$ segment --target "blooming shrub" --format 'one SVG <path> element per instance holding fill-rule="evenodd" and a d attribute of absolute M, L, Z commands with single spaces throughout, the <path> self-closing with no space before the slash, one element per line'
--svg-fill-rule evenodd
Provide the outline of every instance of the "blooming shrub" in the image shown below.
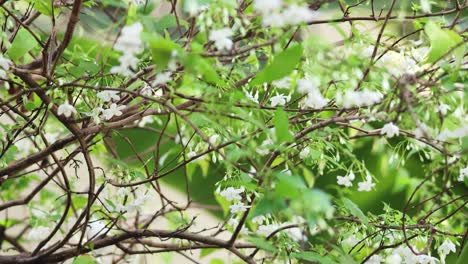
<path fill-rule="evenodd" d="M 211 259 L 211 263 L 462 263 L 468 259 L 466 222 L 468 197 L 466 86 L 466 1 L 393 0 L 389 1 L 221 0 L 163 1 L 83 0 L 0 0 L 0 145 L 0 242 L 1 248 L 0 263 L 148 263 L 141 259 L 156 254 L 180 254 L 189 262 L 198 259 L 204 264 L 212 251 L 222 251 L 230 257 Z M 199 219 L 194 207 L 218 220 L 213 226 Z M 176 201 L 167 191 L 172 187 L 183 193 L 185 201 Z M 337 31 L 341 38 L 335 42 L 325 31 Z"/>

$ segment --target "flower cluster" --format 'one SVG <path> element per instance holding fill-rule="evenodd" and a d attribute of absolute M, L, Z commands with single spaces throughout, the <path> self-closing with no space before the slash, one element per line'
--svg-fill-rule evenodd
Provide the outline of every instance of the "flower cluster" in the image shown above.
<path fill-rule="evenodd" d="M 115 46 L 114 45 L 115 50 L 122 52 L 123 54 L 119 59 L 120 65 L 112 67 L 110 71 L 114 73 L 129 77 L 133 75 L 132 69 L 136 69 L 139 59 L 135 56 L 143 50 L 143 45 L 140 37 L 143 27 L 141 23 L 137 22 L 137 23 L 127 26 L 122 29 L 121 34 L 117 40 Z"/>
<path fill-rule="evenodd" d="M 305 22 L 309 22 L 313 20 L 316 16 L 315 12 L 311 10 L 306 6 L 301 6 L 294 4 L 286 5 L 286 9 L 282 9 L 283 5 L 283 0 L 255 0 L 253 6 L 256 11 L 262 14 L 263 18 L 262 22 L 264 26 L 281 27 L 300 24 Z"/>

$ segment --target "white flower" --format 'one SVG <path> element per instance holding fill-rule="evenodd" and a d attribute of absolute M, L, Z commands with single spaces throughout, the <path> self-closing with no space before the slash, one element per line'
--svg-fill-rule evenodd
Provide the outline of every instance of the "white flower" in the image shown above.
<path fill-rule="evenodd" d="M 431 1 L 427 0 L 420 0 L 421 11 L 425 13 L 431 13 Z"/>
<path fill-rule="evenodd" d="M 12 64 L 12 61 L 6 58 L 1 55 L 0 56 L 0 68 L 2 68 L 6 71 L 8 71 L 10 68 Z"/>
<path fill-rule="evenodd" d="M 466 168 L 460 169 L 460 175 L 459 173 L 458 181 L 463 182 L 465 179 L 466 178 L 468 177 L 468 167 L 464 167 Z"/>
<path fill-rule="evenodd" d="M 232 30 L 228 28 L 224 28 L 217 30 L 213 30 L 211 31 L 209 36 L 209 40 L 214 42 L 215 47 L 220 51 L 225 50 L 229 50 L 233 47 L 233 42 L 230 38 L 233 34 Z"/>
<path fill-rule="evenodd" d="M 99 124 L 101 121 L 100 116 L 103 110 L 103 108 L 101 107 L 97 107 L 93 109 L 92 112 L 88 113 L 86 113 L 86 115 L 92 118 L 94 123 L 97 124 Z"/>
<path fill-rule="evenodd" d="M 263 141 L 260 147 L 256 149 L 256 152 L 261 155 L 266 155 L 271 151 L 267 148 L 274 143 L 271 139 L 267 139 Z"/>
<path fill-rule="evenodd" d="M 105 102 L 109 102 L 113 100 L 115 101 L 120 99 L 120 97 L 118 94 L 119 92 L 117 91 L 109 90 L 105 90 L 98 93 L 97 92 L 97 97 L 99 98 Z"/>
<path fill-rule="evenodd" d="M 299 24 L 304 22 L 308 22 L 312 21 L 315 17 L 315 12 L 310 9 L 306 6 L 289 5 L 288 7 L 282 14 L 285 19 L 287 24 L 294 25 Z"/>
<path fill-rule="evenodd" d="M 321 93 L 317 90 L 315 92 L 309 93 L 303 103 L 303 106 L 306 107 L 317 109 L 320 109 L 324 107 L 328 104 L 329 100 L 323 97 Z"/>
<path fill-rule="evenodd" d="M 50 228 L 42 226 L 38 226 L 38 227 L 33 228 L 29 231 L 28 238 L 30 240 L 41 240 L 45 238 L 50 234 L 51 230 Z"/>
<path fill-rule="evenodd" d="M 297 91 L 300 93 L 304 94 L 308 94 L 317 91 L 320 84 L 320 80 L 317 78 L 311 78 L 309 79 L 299 79 L 297 82 Z"/>
<path fill-rule="evenodd" d="M 380 134 L 383 135 L 384 135 L 389 138 L 400 135 L 399 134 L 399 128 L 391 122 L 389 123 L 384 125 L 381 130 Z"/>
<path fill-rule="evenodd" d="M 344 176 L 337 176 L 337 183 L 338 185 L 342 185 L 346 187 L 350 187 L 352 186 L 352 182 L 355 178 L 355 176 L 353 172 L 351 171 L 348 175 Z"/>
<path fill-rule="evenodd" d="M 106 226 L 102 221 L 98 220 L 90 220 L 88 226 L 89 227 L 87 235 L 88 239 L 92 239 L 106 232 Z"/>
<path fill-rule="evenodd" d="M 428 53 L 429 55 L 430 48 L 428 47 L 421 47 L 414 49 L 413 47 L 411 50 L 411 54 L 414 59 L 418 62 L 422 62 L 426 60 Z"/>
<path fill-rule="evenodd" d="M 133 72 L 127 67 L 123 65 L 118 65 L 120 66 L 115 66 L 110 69 L 110 73 L 115 74 L 119 74 L 123 76 L 129 77 L 133 75 Z"/>
<path fill-rule="evenodd" d="M 235 214 L 241 212 L 245 212 L 251 206 L 246 206 L 245 204 L 241 202 L 236 202 L 238 203 L 233 204 L 229 207 L 230 209 L 231 214 Z"/>
<path fill-rule="evenodd" d="M 172 80 L 171 75 L 172 73 L 168 71 L 166 72 L 160 73 L 156 75 L 155 79 L 152 83 L 152 86 L 155 87 L 159 85 L 165 84 Z"/>
<path fill-rule="evenodd" d="M 416 263 L 421 264 L 436 264 L 437 261 L 439 261 L 435 258 L 427 255 L 420 255 L 416 256 L 418 262 Z"/>
<path fill-rule="evenodd" d="M 152 116 L 145 116 L 138 122 L 138 126 L 140 127 L 144 127 L 148 124 L 150 124 L 154 122 L 154 120 Z"/>
<path fill-rule="evenodd" d="M 279 226 L 276 224 L 271 224 L 267 225 L 263 225 L 259 226 L 256 232 L 258 235 L 267 237 L 271 235 L 272 233 L 278 229 L 279 229 Z"/>
<path fill-rule="evenodd" d="M 114 48 L 119 51 L 123 52 L 125 54 L 136 54 L 141 52 L 142 48 L 142 42 L 140 38 L 140 35 L 143 29 L 142 23 L 138 22 L 128 26 L 123 27 L 120 35 L 116 42 Z"/>
<path fill-rule="evenodd" d="M 259 95 L 258 90 L 255 95 L 252 93 L 250 93 L 245 90 L 244 89 L 244 93 L 249 100 L 258 104 L 259 103 L 258 99 L 259 97 Z"/>
<path fill-rule="evenodd" d="M 305 147 L 299 154 L 299 157 L 302 159 L 304 159 L 308 157 L 310 153 L 310 149 L 309 147 Z"/>
<path fill-rule="evenodd" d="M 438 250 L 439 254 L 444 256 L 444 259 L 446 255 L 450 254 L 450 252 L 456 252 L 456 248 L 455 244 L 451 241 L 450 240 L 446 240 L 439 246 Z"/>
<path fill-rule="evenodd" d="M 5 71 L 1 69 L 0 70 L 0 78 L 2 79 L 6 79 L 7 78 L 7 74 L 6 71 Z"/>
<path fill-rule="evenodd" d="M 186 3 L 187 12 L 189 13 L 191 17 L 196 15 L 199 13 L 204 11 L 210 7 L 207 5 L 201 5 L 196 1 L 186 1 L 188 2 L 184 2 L 184 4 Z"/>
<path fill-rule="evenodd" d="M 263 14 L 262 25 L 268 27 L 266 26 L 277 27 L 284 27 L 286 24 L 286 19 L 284 15 L 280 13 L 272 12 L 268 13 Z"/>
<path fill-rule="evenodd" d="M 105 120 L 109 120 L 115 116 L 120 116 L 122 115 L 122 111 L 125 107 L 125 105 L 122 105 L 118 106 L 114 103 L 112 103 L 108 109 L 106 109 L 102 110 L 102 113 L 103 117 Z"/>
<path fill-rule="evenodd" d="M 393 249 L 392 255 L 396 255 L 401 257 L 403 259 L 403 263 L 411 264 L 415 264 L 418 263 L 418 255 L 416 255 L 412 252 L 410 248 L 406 247 L 399 247 L 394 250 Z M 389 264 L 391 263 L 389 262 L 388 262 Z"/>
<path fill-rule="evenodd" d="M 420 69 L 415 61 L 402 53 L 399 53 L 394 51 L 390 51 L 384 54 L 377 63 L 380 67 L 388 70 L 389 73 L 397 77 L 399 77 L 404 74 L 415 74 Z"/>
<path fill-rule="evenodd" d="M 280 106 L 284 106 L 290 99 L 292 97 L 288 96 L 290 95 L 286 96 L 282 94 L 277 94 L 277 95 L 270 98 L 272 108 L 278 105 Z"/>
<path fill-rule="evenodd" d="M 445 116 L 447 113 L 451 108 L 446 104 L 442 103 L 437 107 L 436 112 L 439 112 L 440 114 Z"/>
<path fill-rule="evenodd" d="M 385 263 L 390 264 L 401 264 L 403 260 L 402 257 L 398 254 L 393 254 L 395 253 L 388 255 L 386 259 L 385 258 Z"/>
<path fill-rule="evenodd" d="M 366 264 L 380 264 L 382 261 L 382 257 L 379 255 L 374 255 L 370 257 L 365 263 Z"/>
<path fill-rule="evenodd" d="M 345 108 L 358 107 L 366 106 L 370 106 L 380 102 L 383 97 L 381 93 L 377 92 L 367 91 L 369 90 L 357 91 L 349 90 L 344 93 L 337 93 L 337 103 L 341 105 Z"/>
<path fill-rule="evenodd" d="M 355 246 L 360 240 L 358 239 L 353 235 L 350 236 L 343 240 L 341 242 L 342 245 L 348 248 L 351 248 Z"/>
<path fill-rule="evenodd" d="M 299 227 L 293 227 L 291 228 L 287 228 L 285 231 L 285 232 L 289 237 L 295 241 L 307 241 L 307 237 Z M 289 225 L 291 223 L 284 223 L 283 226 Z"/>
<path fill-rule="evenodd" d="M 253 3 L 253 7 L 257 12 L 264 13 L 268 13 L 272 11 L 277 10 L 283 5 L 282 0 L 255 0 Z"/>
<path fill-rule="evenodd" d="M 259 215 L 253 218 L 252 219 L 252 223 L 259 224 L 259 225 L 263 224 L 266 220 L 266 217 L 262 215 Z"/>
<path fill-rule="evenodd" d="M 367 192 L 373 190 L 371 189 L 375 187 L 375 185 L 372 181 L 372 180 L 371 176 L 367 175 L 366 177 L 366 181 L 360 182 L 358 184 L 358 191 L 365 191 Z"/>
<path fill-rule="evenodd" d="M 146 0 L 130 0 L 131 2 L 132 3 L 136 5 L 142 5 L 146 3 Z"/>
<path fill-rule="evenodd" d="M 245 191 L 244 187 L 241 187 L 237 189 L 232 187 L 229 187 L 218 193 L 222 196 L 227 200 L 230 201 L 236 200 L 240 200 L 243 198 L 239 195 Z"/>
<path fill-rule="evenodd" d="M 288 89 L 290 86 L 291 78 L 289 77 L 285 77 L 279 80 L 271 82 L 276 87 L 282 89 Z"/>
<path fill-rule="evenodd" d="M 62 115 L 68 118 L 69 117 L 73 115 L 71 114 L 76 114 L 77 112 L 75 108 L 70 104 L 66 101 L 58 107 L 57 112 L 58 115 Z"/>

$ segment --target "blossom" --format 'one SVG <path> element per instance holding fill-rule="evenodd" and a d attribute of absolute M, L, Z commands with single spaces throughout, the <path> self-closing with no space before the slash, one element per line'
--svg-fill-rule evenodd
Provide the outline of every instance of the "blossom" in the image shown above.
<path fill-rule="evenodd" d="M 245 90 L 244 89 L 244 93 L 249 100 L 258 104 L 259 103 L 258 99 L 259 97 L 259 95 L 258 90 L 255 95 L 252 93 L 248 92 Z"/>
<path fill-rule="evenodd" d="M 438 260 L 435 258 L 428 255 L 418 255 L 417 257 L 416 255 L 417 263 L 420 264 L 436 264 Z"/>
<path fill-rule="evenodd" d="M 365 263 L 366 264 L 380 264 L 382 261 L 383 260 L 381 256 L 379 255 L 374 255 L 370 257 Z"/>
<path fill-rule="evenodd" d="M 350 91 L 346 91 L 343 95 L 342 93 L 337 93 L 337 102 L 345 108 L 358 107 L 366 106 L 370 106 L 380 102 L 381 101 L 383 97 L 381 93 L 377 92 L 369 91 L 368 90 L 358 91 L 348 90 Z"/>
<path fill-rule="evenodd" d="M 261 13 L 268 13 L 272 11 L 277 10 L 281 7 L 283 3 L 282 0 L 255 0 L 253 3 L 253 9 Z"/>
<path fill-rule="evenodd" d="M 449 109 L 450 111 L 450 106 L 449 106 L 446 104 L 442 103 L 437 107 L 436 112 L 438 112 L 442 115 L 446 115 L 448 111 Z"/>
<path fill-rule="evenodd" d="M 272 84 L 276 87 L 282 89 L 286 89 L 290 87 L 291 78 L 289 77 L 285 77 L 279 80 L 273 81 Z"/>
<path fill-rule="evenodd" d="M 466 178 L 468 177 L 468 167 L 467 167 L 460 169 L 460 173 L 458 179 L 458 181 L 463 182 L 465 179 Z"/>
<path fill-rule="evenodd" d="M 393 264 L 401 264 L 403 259 L 402 258 L 399 254 L 393 254 L 395 253 L 388 255 L 385 260 L 386 263 Z"/>
<path fill-rule="evenodd" d="M 105 120 L 109 120 L 115 116 L 120 116 L 122 115 L 122 111 L 125 107 L 125 105 L 122 105 L 118 106 L 114 103 L 112 103 L 108 109 L 106 109 L 102 110 L 103 117 Z"/>
<path fill-rule="evenodd" d="M 123 54 L 119 59 L 120 65 L 112 67 L 110 71 L 112 73 L 119 74 L 124 76 L 129 77 L 133 75 L 132 68 L 136 68 L 138 63 L 138 59 L 135 55 L 141 52 L 143 47 L 140 37 L 143 27 L 141 23 L 137 22 L 137 23 L 127 26 L 123 27 L 121 33 L 116 42 L 114 48 L 115 49 L 122 52 Z"/>
<path fill-rule="evenodd" d="M 348 175 L 344 176 L 337 176 L 337 183 L 338 185 L 342 185 L 346 187 L 351 187 L 352 185 L 352 180 L 356 179 L 355 178 L 355 176 L 353 172 L 351 171 Z"/>
<path fill-rule="evenodd" d="M 233 34 L 232 30 L 228 28 L 221 28 L 223 29 L 216 30 L 212 30 L 209 35 L 209 40 L 214 42 L 215 47 L 219 50 L 229 50 L 233 47 L 233 42 L 230 38 Z"/>
<path fill-rule="evenodd" d="M 262 215 L 257 215 L 259 216 L 255 216 L 253 219 L 252 217 L 252 222 L 256 224 L 261 224 L 259 225 L 263 224 L 266 220 L 266 217 Z"/>
<path fill-rule="evenodd" d="M 284 27 L 286 24 L 286 19 L 284 15 L 280 13 L 272 12 L 268 13 L 263 14 L 262 24 L 263 26 L 280 27 Z"/>
<path fill-rule="evenodd" d="M 438 250 L 439 254 L 444 256 L 444 259 L 446 255 L 450 254 L 450 252 L 456 252 L 456 248 L 455 244 L 451 241 L 449 240 L 445 240 L 438 248 Z"/>
<path fill-rule="evenodd" d="M 342 245 L 348 248 L 352 248 L 353 247 L 358 243 L 359 243 L 360 240 L 358 239 L 353 235 L 350 236 L 343 240 L 341 242 Z"/>
<path fill-rule="evenodd" d="M 6 71 L 8 71 L 10 68 L 12 64 L 12 61 L 6 58 L 1 55 L 0 56 L 0 68 L 2 68 Z"/>
<path fill-rule="evenodd" d="M 269 236 L 278 229 L 279 229 L 279 225 L 275 224 L 270 224 L 268 225 L 260 225 L 257 230 L 256 232 L 258 235 L 267 237 Z"/>
<path fill-rule="evenodd" d="M 320 80 L 317 78 L 311 78 L 309 79 L 299 79 L 297 82 L 297 88 L 298 92 L 303 94 L 307 94 L 317 91 L 320 84 Z"/>
<path fill-rule="evenodd" d="M 389 123 L 384 125 L 381 130 L 380 134 L 382 135 L 386 135 L 386 137 L 391 138 L 399 135 L 399 128 L 391 122 Z"/>
<path fill-rule="evenodd" d="M 62 115 L 68 118 L 69 117 L 73 115 L 71 114 L 76 114 L 77 112 L 75 108 L 70 104 L 66 101 L 58 107 L 57 112 L 58 115 Z"/>
<path fill-rule="evenodd" d="M 232 214 L 235 214 L 241 212 L 245 212 L 251 206 L 246 206 L 245 204 L 241 202 L 236 202 L 238 203 L 233 204 L 229 207 Z"/>
<path fill-rule="evenodd" d="M 150 124 L 154 122 L 154 120 L 152 116 L 145 116 L 138 122 L 138 126 L 140 127 L 144 127 L 148 124 Z"/>
<path fill-rule="evenodd" d="M 291 97 L 289 96 L 290 95 L 286 96 L 282 94 L 277 94 L 277 95 L 270 98 L 272 108 L 278 105 L 283 106 L 289 101 Z"/>
<path fill-rule="evenodd" d="M 155 80 L 152 82 L 152 86 L 154 87 L 160 85 L 165 84 L 173 79 L 171 77 L 172 73 L 168 71 L 162 73 L 161 73 L 160 73 L 155 76 Z"/>
<path fill-rule="evenodd" d="M 421 11 L 425 13 L 431 13 L 431 1 L 427 0 L 420 0 Z"/>
<path fill-rule="evenodd" d="M 142 48 L 142 42 L 140 38 L 140 35 L 143 29 L 142 23 L 138 22 L 131 25 L 123 27 L 120 35 L 115 44 L 114 49 L 122 52 L 125 54 L 136 54 L 141 52 Z"/>
<path fill-rule="evenodd" d="M 309 22 L 315 18 L 315 12 L 310 9 L 306 6 L 289 5 L 287 9 L 283 12 L 283 16 L 285 17 L 286 23 L 290 25 L 294 25 L 306 22 Z"/>
<path fill-rule="evenodd" d="M 371 176 L 367 175 L 366 177 L 366 181 L 360 182 L 358 184 L 358 191 L 367 191 L 365 192 L 371 191 L 371 189 L 375 187 L 375 185 L 372 181 L 372 180 Z"/>
<path fill-rule="evenodd" d="M 310 153 L 310 149 L 309 147 L 305 147 L 304 150 L 303 148 L 299 154 L 299 157 L 302 159 L 304 159 L 308 157 Z"/>
<path fill-rule="evenodd" d="M 51 230 L 50 228 L 42 226 L 38 226 L 38 227 L 33 228 L 29 231 L 28 238 L 30 240 L 41 240 L 48 236 Z"/>
<path fill-rule="evenodd" d="M 303 103 L 303 106 L 306 107 L 318 109 L 325 107 L 328 104 L 329 100 L 323 97 L 321 93 L 317 90 L 315 92 L 309 93 Z"/>
<path fill-rule="evenodd" d="M 106 232 L 106 225 L 103 221 L 97 220 L 91 220 L 88 225 L 89 229 L 87 235 L 88 239 L 92 239 Z"/>
<path fill-rule="evenodd" d="M 7 78 L 7 74 L 4 70 L 0 69 L 0 78 L 2 79 L 6 79 Z"/>
<path fill-rule="evenodd" d="M 245 191 L 244 187 L 238 188 L 238 189 L 231 187 L 229 187 L 218 193 L 222 196 L 227 200 L 230 201 L 236 200 L 240 200 L 243 198 L 239 195 Z"/>
<path fill-rule="evenodd" d="M 274 143 L 271 139 L 267 139 L 263 141 L 260 147 L 256 149 L 256 152 L 261 155 L 267 155 L 270 151 L 268 147 Z"/>
<path fill-rule="evenodd" d="M 377 63 L 381 67 L 387 69 L 389 73 L 397 77 L 399 77 L 405 74 L 415 74 L 420 69 L 417 64 L 416 61 L 405 55 L 401 52 L 400 53 L 393 51 L 389 51 L 385 53 Z"/>
<path fill-rule="evenodd" d="M 109 90 L 105 90 L 98 93 L 97 92 L 97 97 L 99 98 L 105 102 L 109 102 L 113 100 L 115 101 L 120 99 L 120 97 L 118 94 L 119 92 L 117 91 Z"/>

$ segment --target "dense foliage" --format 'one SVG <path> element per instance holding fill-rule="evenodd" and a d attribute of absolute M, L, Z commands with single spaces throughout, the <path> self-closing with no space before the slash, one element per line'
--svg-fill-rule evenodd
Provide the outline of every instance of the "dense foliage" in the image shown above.
<path fill-rule="evenodd" d="M 149 256 L 163 254 L 170 264 L 172 254 L 182 255 L 187 263 L 420 263 L 466 263 L 468 259 L 467 235 L 468 189 L 468 128 L 466 80 L 466 0 L 403 0 L 190 0 L 131 0 L 0 0 L 0 209 L 0 263 L 151 263 Z M 185 197 L 176 201 L 168 191 L 175 188 Z M 200 213 L 216 218 L 218 224 L 199 219 Z M 226 258 L 209 258 L 214 251 L 224 251 Z"/>

